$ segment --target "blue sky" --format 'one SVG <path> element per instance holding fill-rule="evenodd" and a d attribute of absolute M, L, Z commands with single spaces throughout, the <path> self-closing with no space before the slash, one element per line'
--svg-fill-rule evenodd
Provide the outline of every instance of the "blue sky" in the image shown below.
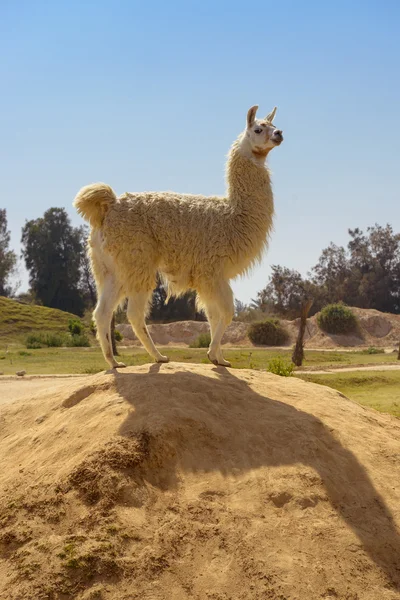
<path fill-rule="evenodd" d="M 306 273 L 330 241 L 346 244 L 348 228 L 390 223 L 400 232 L 399 142 L 400 138 L 400 5 L 399 1 L 325 2 L 314 1 L 248 2 L 203 1 L 189 2 L 81 1 L 58 2 L 1 0 L 0 9 L 1 92 L 0 97 L 0 154 L 1 208 L 6 207 L 14 248 L 20 251 L 21 228 L 26 220 L 41 216 L 49 206 L 65 206 L 75 225 L 83 223 L 70 204 L 80 186 L 97 180 L 108 182 L 117 191 L 167 190 L 215 195 L 224 193 L 224 162 L 230 145 L 244 127 L 247 108 L 259 103 L 262 116 L 277 104 L 276 124 L 284 130 L 285 143 L 270 155 L 276 203 L 275 230 L 267 256 L 251 276 L 233 283 L 237 298 L 248 302 L 267 282 L 271 264 L 280 264 Z M 27 289 L 27 276 L 21 268 L 22 289 Z"/>

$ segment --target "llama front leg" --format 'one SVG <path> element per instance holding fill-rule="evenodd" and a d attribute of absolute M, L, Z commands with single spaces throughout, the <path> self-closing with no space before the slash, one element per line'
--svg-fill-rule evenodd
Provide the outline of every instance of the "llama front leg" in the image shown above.
<path fill-rule="evenodd" d="M 223 281 L 211 292 L 207 292 L 207 300 L 202 293 L 204 303 L 206 306 L 206 312 L 209 318 L 211 334 L 211 342 L 208 354 L 208 358 L 215 364 L 230 367 L 230 362 L 224 359 L 220 345 L 225 330 L 232 320 L 234 312 L 234 308 L 233 293 L 228 282 Z"/>
<path fill-rule="evenodd" d="M 111 322 L 113 312 L 121 296 L 121 290 L 113 278 L 106 279 L 100 292 L 98 302 L 93 314 L 96 325 L 98 339 L 105 359 L 111 368 L 120 367 L 126 367 L 124 363 L 116 361 L 113 353 L 111 339 Z"/>
<path fill-rule="evenodd" d="M 128 299 L 127 316 L 136 335 L 147 351 L 158 363 L 164 363 L 169 361 L 168 357 L 161 354 L 156 347 L 150 335 L 145 322 L 145 318 L 152 292 L 138 292 L 130 295 Z"/>

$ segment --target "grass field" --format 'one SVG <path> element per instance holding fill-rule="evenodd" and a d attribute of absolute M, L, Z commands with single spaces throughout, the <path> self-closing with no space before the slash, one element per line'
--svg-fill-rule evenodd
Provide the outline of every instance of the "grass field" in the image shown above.
<path fill-rule="evenodd" d="M 46 348 L 29 350 L 23 345 L 27 333 L 44 332 L 67 332 L 69 320 L 76 318 L 74 315 L 49 308 L 21 304 L 12 300 L 0 297 L 0 374 L 13 375 L 20 370 L 25 370 L 28 374 L 90 374 L 102 371 L 108 368 L 97 345 L 87 348 Z M 316 351 L 306 350 L 306 358 L 302 368 L 309 369 L 309 373 L 296 375 L 303 379 L 335 388 L 357 402 L 384 412 L 388 412 L 400 417 L 400 371 L 345 372 L 341 373 L 321 374 L 313 373 L 312 370 L 340 367 L 354 367 L 372 365 L 398 364 L 396 353 L 368 354 L 364 351 Z M 233 368 L 266 369 L 270 360 L 279 356 L 290 362 L 292 350 L 252 348 L 224 349 L 224 356 L 231 361 Z M 176 348 L 165 348 L 161 351 L 169 356 L 170 360 L 178 362 L 207 363 L 206 349 Z M 153 362 L 142 348 L 120 348 L 120 359 L 128 365 L 138 365 Z M 92 343 L 96 343 L 91 335 Z"/>
<path fill-rule="evenodd" d="M 96 373 L 107 368 L 99 347 L 95 346 L 88 348 L 46 348 L 28 350 L 21 345 L 17 348 L 6 350 L 7 346 L 0 341 L 0 372 L 6 375 L 24 369 L 30 374 Z M 396 354 L 365 354 L 361 352 L 317 351 L 306 351 L 306 359 L 303 368 L 318 369 L 329 367 L 365 365 L 371 364 L 375 365 L 396 363 Z M 228 349 L 224 351 L 225 357 L 230 360 L 234 368 L 266 369 L 269 361 L 280 356 L 290 362 L 291 350 L 255 349 Z M 178 362 L 208 363 L 205 349 L 175 348 L 165 348 L 161 351 L 169 356 L 170 360 Z M 128 365 L 137 365 L 152 362 L 148 354 L 140 348 L 120 348 L 120 359 Z"/>
<path fill-rule="evenodd" d="M 0 373 L 13 375 L 18 370 L 24 369 L 28 374 L 90 374 L 102 371 L 107 368 L 99 348 L 46 348 L 34 350 L 21 349 L 4 352 L 0 346 Z M 295 375 L 307 381 L 329 386 L 340 391 L 350 398 L 366 406 L 400 417 L 400 371 L 349 372 L 324 374 L 307 373 Z M 396 362 L 394 354 L 382 354 L 370 355 L 359 352 L 337 352 L 306 351 L 307 359 L 304 363 L 304 367 L 319 368 L 346 366 L 387 364 Z M 234 368 L 266 369 L 269 360 L 278 356 L 290 360 L 291 351 L 263 349 L 232 349 L 224 351 L 225 357 L 231 361 Z M 161 351 L 167 354 L 171 360 L 177 362 L 208 363 L 205 349 L 187 349 L 165 348 Z M 152 362 L 148 355 L 140 348 L 122 348 L 120 359 L 128 365 L 138 365 Z"/>
<path fill-rule="evenodd" d="M 301 379 L 328 386 L 338 390 L 348 397 L 365 406 L 400 417 L 400 370 L 392 371 L 352 372 L 326 374 L 304 374 L 298 375 Z"/>

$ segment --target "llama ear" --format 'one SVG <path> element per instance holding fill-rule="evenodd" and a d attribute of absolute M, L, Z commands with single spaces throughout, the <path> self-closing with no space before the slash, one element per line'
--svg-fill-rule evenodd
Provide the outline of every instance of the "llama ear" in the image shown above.
<path fill-rule="evenodd" d="M 254 105 L 256 106 L 251 107 L 248 112 L 247 115 L 247 127 L 249 128 L 253 126 L 255 121 L 256 115 L 258 109 L 258 105 Z"/>
<path fill-rule="evenodd" d="M 274 118 L 275 118 L 276 113 L 277 109 L 277 107 L 274 107 L 274 108 L 265 118 L 266 121 L 272 123 Z"/>

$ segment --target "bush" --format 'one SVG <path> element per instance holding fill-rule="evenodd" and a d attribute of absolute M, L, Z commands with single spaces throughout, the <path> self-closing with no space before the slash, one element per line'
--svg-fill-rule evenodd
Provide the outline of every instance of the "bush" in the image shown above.
<path fill-rule="evenodd" d="M 269 318 L 265 320 L 257 322 L 251 324 L 248 330 L 248 336 L 252 343 L 257 345 L 278 346 L 283 344 L 288 340 L 289 336 L 287 330 L 285 329 L 277 318 Z"/>
<path fill-rule="evenodd" d="M 121 342 L 123 339 L 121 332 L 117 329 L 116 328 L 114 333 L 116 342 Z"/>
<path fill-rule="evenodd" d="M 287 377 L 293 374 L 294 367 L 294 363 L 289 363 L 281 358 L 282 357 L 278 357 L 269 362 L 267 367 L 267 371 L 277 375 Z"/>
<path fill-rule="evenodd" d="M 37 334 L 30 334 L 26 337 L 25 341 L 25 344 L 28 349 L 37 349 L 42 347 L 42 345 Z"/>
<path fill-rule="evenodd" d="M 45 347 L 61 347 L 65 346 L 70 347 L 86 347 L 90 346 L 90 342 L 86 334 L 74 335 L 47 333 L 41 334 L 31 334 L 27 336 L 25 344 L 28 349 L 37 349 Z"/>
<path fill-rule="evenodd" d="M 362 351 L 362 354 L 366 354 L 370 355 L 375 354 L 379 354 L 384 353 L 384 349 L 382 348 L 377 348 L 373 346 L 371 346 L 366 349 Z"/>
<path fill-rule="evenodd" d="M 70 320 L 68 326 L 71 335 L 79 335 L 83 333 L 84 327 L 82 323 L 78 320 Z"/>
<path fill-rule="evenodd" d="M 70 347 L 90 347 L 90 341 L 86 334 L 82 333 L 84 334 L 78 335 L 72 335 L 65 345 L 69 346 Z"/>
<path fill-rule="evenodd" d="M 61 347 L 65 345 L 66 340 L 66 336 L 60 334 L 50 333 L 41 333 L 37 334 L 31 334 L 27 336 L 25 344 L 27 348 L 32 349 L 36 349 L 44 347 Z"/>
<path fill-rule="evenodd" d="M 188 346 L 191 348 L 208 348 L 211 342 L 211 338 L 210 333 L 201 333 L 193 343 Z"/>
<path fill-rule="evenodd" d="M 319 314 L 317 319 L 319 327 L 327 333 L 336 334 L 344 334 L 354 332 L 357 328 L 357 319 L 350 309 L 344 305 L 339 303 L 340 304 L 331 304 L 324 307 Z"/>

